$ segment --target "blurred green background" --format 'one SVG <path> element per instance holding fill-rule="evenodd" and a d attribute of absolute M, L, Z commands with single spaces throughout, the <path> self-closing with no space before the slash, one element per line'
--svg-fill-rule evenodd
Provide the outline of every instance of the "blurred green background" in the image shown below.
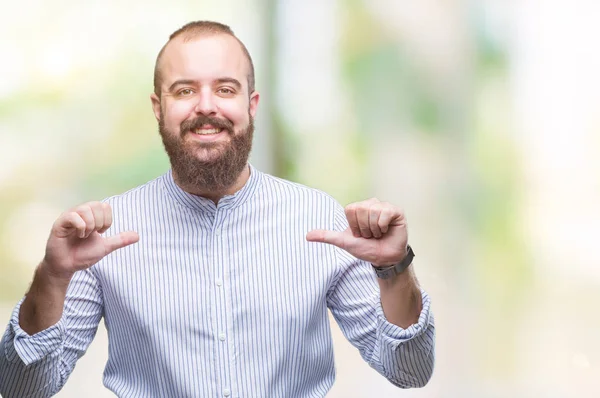
<path fill-rule="evenodd" d="M 437 362 L 433 379 L 423 390 L 399 391 L 365 364 L 336 328 L 334 334 L 338 377 L 330 397 L 596 397 L 600 395 L 600 321 L 595 305 L 600 299 L 600 255 L 597 242 L 600 217 L 600 54 L 597 48 L 599 3 L 587 1 L 497 0 L 313 0 L 80 1 L 2 0 L 0 23 L 0 320 L 7 324 L 12 308 L 28 287 L 33 270 L 41 258 L 51 224 L 62 211 L 79 203 L 114 195 L 154 178 L 169 169 L 149 103 L 155 57 L 170 33 L 190 20 L 211 19 L 229 24 L 253 54 L 261 100 L 252 163 L 264 171 L 325 190 L 344 204 L 374 196 L 402 206 L 409 217 L 410 239 L 417 254 L 416 270 L 423 286 L 432 296 L 437 325 Z M 106 336 L 102 327 L 87 354 L 83 357 L 59 397 L 110 397 L 100 381 L 107 356 Z"/>

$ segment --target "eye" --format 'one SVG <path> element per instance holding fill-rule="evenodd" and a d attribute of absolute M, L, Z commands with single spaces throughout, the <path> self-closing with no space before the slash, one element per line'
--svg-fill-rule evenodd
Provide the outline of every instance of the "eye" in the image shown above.
<path fill-rule="evenodd" d="M 188 88 L 187 88 L 180 90 L 178 93 L 179 96 L 188 96 L 192 94 L 193 94 L 193 90 Z"/>
<path fill-rule="evenodd" d="M 230 95 L 234 94 L 234 91 L 231 89 L 227 87 L 223 87 L 218 89 L 218 93 L 224 94 L 226 95 Z"/>

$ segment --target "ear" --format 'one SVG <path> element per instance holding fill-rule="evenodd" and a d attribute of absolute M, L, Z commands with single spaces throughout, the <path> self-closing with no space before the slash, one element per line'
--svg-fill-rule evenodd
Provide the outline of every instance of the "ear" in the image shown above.
<path fill-rule="evenodd" d="M 159 121 L 160 120 L 161 108 L 160 98 L 154 93 L 152 93 L 150 97 L 152 105 L 153 112 L 157 121 Z"/>
<path fill-rule="evenodd" d="M 256 91 L 255 91 L 251 94 L 250 98 L 249 111 L 252 118 L 255 118 L 255 116 L 257 112 L 260 96 L 260 94 Z"/>

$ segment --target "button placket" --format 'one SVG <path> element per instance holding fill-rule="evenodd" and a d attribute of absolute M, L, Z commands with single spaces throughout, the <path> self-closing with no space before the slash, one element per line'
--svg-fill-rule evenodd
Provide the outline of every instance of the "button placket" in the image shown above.
<path fill-rule="evenodd" d="M 229 308 L 226 296 L 225 283 L 225 279 L 227 274 L 225 264 L 227 260 L 227 249 L 225 232 L 223 227 L 226 211 L 218 209 L 215 218 L 215 223 L 213 229 L 214 254 L 213 259 L 213 271 L 215 287 L 213 291 L 216 305 L 215 339 L 218 362 L 220 385 L 223 396 L 227 397 L 231 395 L 230 385 L 231 387 L 230 348 L 228 342 L 228 332 L 227 325 Z"/>

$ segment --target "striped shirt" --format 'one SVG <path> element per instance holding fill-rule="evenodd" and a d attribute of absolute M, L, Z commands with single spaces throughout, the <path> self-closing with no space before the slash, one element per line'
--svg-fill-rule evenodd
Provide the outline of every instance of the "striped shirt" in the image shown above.
<path fill-rule="evenodd" d="M 344 334 L 371 366 L 397 386 L 404 388 L 424 386 L 431 375 L 434 362 L 434 325 L 428 295 L 422 291 L 423 309 L 417 323 L 405 329 L 387 322 L 382 312 L 378 283 L 369 264 L 332 245 L 305 241 L 306 233 L 314 229 L 346 230 L 347 222 L 342 206 L 320 191 L 268 175 L 251 167 L 250 179 L 240 191 L 215 203 L 183 191 L 174 181 L 171 172 L 123 194 L 107 199 L 113 208 L 114 222 L 107 235 L 133 229 L 139 233 L 140 242 L 112 253 L 87 270 L 76 273 L 69 286 L 62 317 L 58 323 L 30 337 L 19 326 L 19 302 L 0 344 L 0 393 L 5 397 L 49 397 L 60 390 L 93 338 L 103 317 L 109 338 L 109 357 L 103 376 L 104 385 L 120 397 L 324 397 L 335 379 L 334 356 L 328 313 L 329 308 Z"/>

